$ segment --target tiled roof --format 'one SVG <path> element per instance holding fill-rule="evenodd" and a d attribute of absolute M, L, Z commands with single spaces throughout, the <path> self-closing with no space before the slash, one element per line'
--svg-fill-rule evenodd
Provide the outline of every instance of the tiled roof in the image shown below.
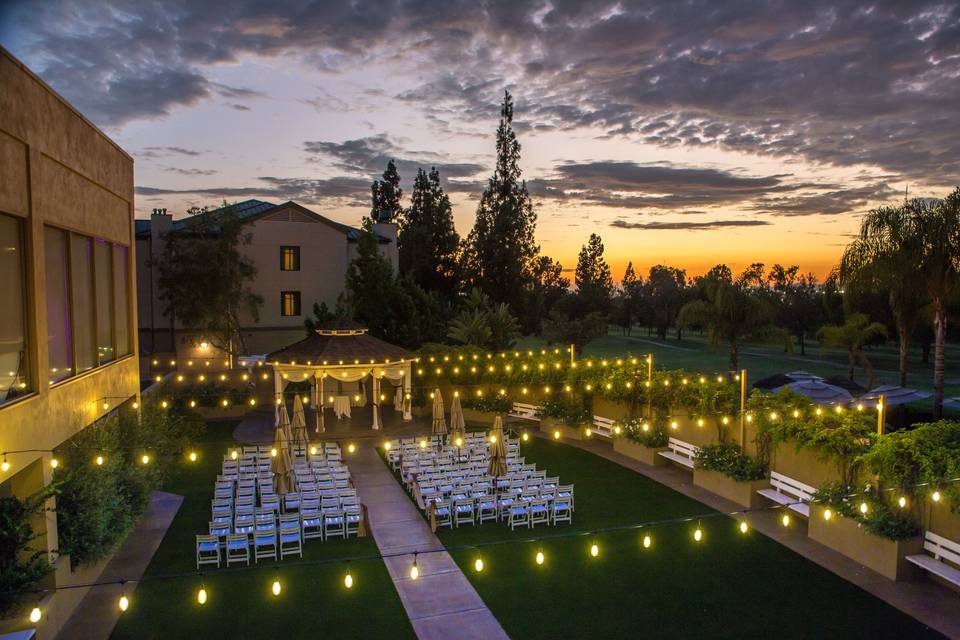
<path fill-rule="evenodd" d="M 267 355 L 264 359 L 269 363 L 278 362 L 282 364 L 297 363 L 305 366 L 309 361 L 314 365 L 319 365 L 325 362 L 331 365 L 342 364 L 368 364 L 371 360 L 378 364 L 383 364 L 386 359 L 395 362 L 403 359 L 410 360 L 415 356 L 409 351 L 363 332 L 355 331 L 359 327 L 354 323 L 342 323 L 323 327 L 300 341 Z M 342 335 L 318 332 L 332 330 L 354 330 L 350 333 Z"/>
<path fill-rule="evenodd" d="M 291 204 L 301 208 L 300 205 L 290 202 L 279 205 L 254 199 L 252 199 L 229 205 L 242 221 L 246 221 L 276 208 Z M 347 237 L 348 241 L 356 241 L 360 234 L 360 230 L 329 219 L 310 211 L 314 215 L 320 217 L 331 226 L 343 232 Z M 138 219 L 135 223 L 135 233 L 138 238 L 150 238 L 150 220 Z M 185 217 L 172 222 L 171 231 L 181 231 L 187 228 L 187 221 L 191 218 Z M 218 217 L 226 207 L 222 207 L 208 211 L 205 215 Z M 378 235 L 378 240 L 382 243 L 390 241 L 385 237 Z"/>

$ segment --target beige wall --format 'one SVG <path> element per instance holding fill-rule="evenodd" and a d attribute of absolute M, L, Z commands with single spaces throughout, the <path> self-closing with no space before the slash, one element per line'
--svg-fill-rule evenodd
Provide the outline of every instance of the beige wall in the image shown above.
<path fill-rule="evenodd" d="M 24 220 L 27 347 L 33 393 L 0 407 L 0 451 L 42 450 L 7 455 L 11 468 L 0 477 L 0 494 L 23 496 L 35 492 L 50 479 L 49 451 L 104 415 L 103 402 L 106 397 L 111 408 L 139 393 L 137 358 L 133 236 L 133 162 L 131 158 L 7 52 L 0 47 L 0 161 L 0 211 Z M 48 224 L 128 246 L 128 315 L 132 354 L 52 386 L 48 382 L 47 328 L 45 290 L 44 225 Z M 38 543 L 53 559 L 57 541 L 55 516 L 46 517 L 46 536 Z"/>

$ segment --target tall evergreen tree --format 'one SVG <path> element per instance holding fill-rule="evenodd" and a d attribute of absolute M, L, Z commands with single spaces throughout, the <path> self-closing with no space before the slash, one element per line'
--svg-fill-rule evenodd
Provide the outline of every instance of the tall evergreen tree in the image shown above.
<path fill-rule="evenodd" d="M 467 239 L 465 254 L 465 264 L 468 278 L 474 286 L 480 287 L 495 302 L 508 304 L 515 316 L 529 318 L 524 312 L 525 300 L 533 285 L 533 267 L 540 250 L 535 241 L 536 214 L 519 166 L 520 146 L 512 126 L 513 112 L 513 101 L 509 92 L 505 92 L 497 135 L 497 156 L 496 167 L 481 197 L 474 226 Z"/>
<path fill-rule="evenodd" d="M 371 186 L 371 195 L 372 203 L 371 218 L 376 222 L 390 222 L 399 217 L 402 212 L 401 202 L 402 192 L 400 186 L 400 178 L 393 160 L 389 160 L 381 180 L 375 180 Z"/>
<path fill-rule="evenodd" d="M 408 276 L 426 291 L 436 291 L 449 300 L 458 286 L 458 252 L 460 241 L 454 227 L 451 204 L 449 198 L 441 186 L 439 173 L 434 167 L 429 174 L 420 168 L 414 181 L 410 207 L 404 210 L 399 219 L 399 262 L 400 272 Z"/>
<path fill-rule="evenodd" d="M 577 288 L 577 294 L 582 312 L 588 312 L 596 311 L 604 313 L 609 311 L 614 286 L 610 267 L 603 258 L 604 247 L 599 235 L 591 233 L 587 243 L 583 245 L 579 254 L 575 274 L 575 281 Z"/>

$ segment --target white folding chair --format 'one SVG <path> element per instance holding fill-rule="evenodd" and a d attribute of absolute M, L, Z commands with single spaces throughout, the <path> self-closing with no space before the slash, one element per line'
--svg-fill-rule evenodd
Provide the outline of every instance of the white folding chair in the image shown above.
<path fill-rule="evenodd" d="M 268 531 L 257 531 L 254 536 L 254 550 L 255 562 L 262 558 L 268 558 L 277 559 L 277 536 L 275 528 L 272 528 Z"/>
<path fill-rule="evenodd" d="M 233 563 L 243 563 L 248 565 L 250 560 L 249 545 L 249 541 L 247 535 L 242 534 L 236 535 L 227 536 L 226 549 L 226 564 L 228 568 Z"/>
<path fill-rule="evenodd" d="M 219 568 L 221 560 L 219 539 L 217 535 L 196 535 L 196 550 L 197 570 L 201 565 L 214 564 Z"/>

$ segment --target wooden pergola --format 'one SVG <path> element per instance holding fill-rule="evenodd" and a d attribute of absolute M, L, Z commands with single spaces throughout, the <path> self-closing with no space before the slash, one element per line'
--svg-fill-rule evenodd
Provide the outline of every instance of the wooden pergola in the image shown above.
<path fill-rule="evenodd" d="M 373 411 L 372 430 L 381 429 L 380 408 L 381 399 L 380 386 L 383 378 L 403 389 L 403 420 L 411 420 L 411 397 L 412 363 L 420 360 L 409 351 L 368 334 L 368 329 L 350 320 L 339 319 L 320 327 L 307 338 L 267 355 L 265 360 L 273 366 L 276 398 L 280 399 L 286 386 L 292 382 L 311 381 L 311 404 L 316 410 L 316 432 L 324 431 L 324 408 L 332 403 L 325 393 L 326 380 L 349 383 L 363 381 L 369 377 L 371 382 Z"/>

